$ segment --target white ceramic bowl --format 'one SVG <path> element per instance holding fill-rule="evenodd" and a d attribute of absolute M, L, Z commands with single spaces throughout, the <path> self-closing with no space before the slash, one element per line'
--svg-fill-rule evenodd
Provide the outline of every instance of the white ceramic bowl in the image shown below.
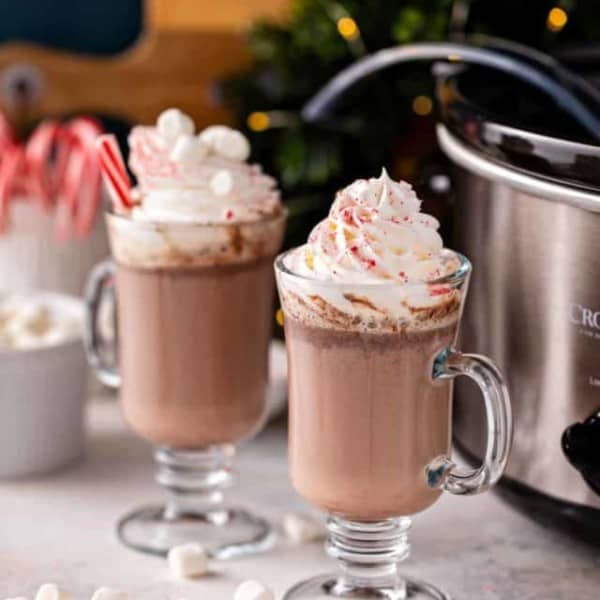
<path fill-rule="evenodd" d="M 81 338 L 72 338 L 56 345 L 31 349 L 0 349 L 0 478 L 12 478 L 45 473 L 62 467 L 74 461 L 82 455 L 84 447 L 84 406 L 88 372 Z M 35 298 L 83 322 L 84 305 L 79 299 L 59 294 L 44 293 L 35 294 Z"/>

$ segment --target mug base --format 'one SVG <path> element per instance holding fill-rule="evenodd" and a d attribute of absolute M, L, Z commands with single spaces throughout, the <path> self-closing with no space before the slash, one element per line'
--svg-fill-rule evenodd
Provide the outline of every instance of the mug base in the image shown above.
<path fill-rule="evenodd" d="M 117 524 L 117 536 L 124 545 L 139 552 L 161 556 L 166 556 L 171 548 L 177 545 L 198 541 L 204 548 L 212 559 L 227 559 L 267 551 L 274 544 L 274 532 L 268 521 L 245 510 L 234 508 L 223 508 L 207 511 L 186 511 L 171 515 L 166 506 L 148 506 L 136 510 L 122 517 Z"/>
<path fill-rule="evenodd" d="M 350 598 L 354 600 L 372 600 L 376 599 L 393 600 L 452 600 L 448 594 L 429 584 L 421 581 L 409 578 L 404 578 L 397 584 L 379 587 L 362 587 L 345 583 L 343 578 L 332 575 L 321 575 L 299 583 L 286 592 L 282 600 L 323 600 L 333 598 Z"/>

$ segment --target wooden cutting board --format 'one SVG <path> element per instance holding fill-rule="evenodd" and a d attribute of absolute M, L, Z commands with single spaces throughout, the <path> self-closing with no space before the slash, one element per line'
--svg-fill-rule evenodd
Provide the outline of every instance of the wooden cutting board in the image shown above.
<path fill-rule="evenodd" d="M 279 17 L 284 13 L 289 0 L 146 0 L 144 31 L 136 43 L 120 55 L 107 57 L 85 56 L 20 42 L 4 44 L 0 49 L 0 105 L 18 125 L 24 126 L 44 116 L 71 113 L 90 113 L 116 116 L 135 123 L 151 123 L 160 111 L 169 106 L 177 106 L 192 115 L 200 126 L 228 120 L 228 114 L 220 104 L 215 84 L 218 78 L 244 65 L 249 60 L 244 48 L 243 32 L 257 16 Z M 20 76 L 35 90 L 25 102 L 15 90 Z"/>

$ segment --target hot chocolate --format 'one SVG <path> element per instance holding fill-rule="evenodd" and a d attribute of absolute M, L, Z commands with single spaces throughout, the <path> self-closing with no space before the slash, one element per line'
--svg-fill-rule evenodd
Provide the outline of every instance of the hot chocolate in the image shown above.
<path fill-rule="evenodd" d="M 173 546 L 199 540 L 211 557 L 226 558 L 266 550 L 273 541 L 269 522 L 247 511 L 224 504 L 223 490 L 230 483 L 235 444 L 257 432 L 264 421 L 269 343 L 272 323 L 274 283 L 271 264 L 282 243 L 285 219 L 275 181 L 255 165 L 248 164 L 249 143 L 241 133 L 224 126 L 211 126 L 195 135 L 193 120 L 174 108 L 161 113 L 154 127 L 134 127 L 129 137 L 129 163 L 139 182 L 135 189 L 130 187 L 115 137 L 103 136 L 99 142 L 103 174 L 113 198 L 113 210 L 106 215 L 113 260 L 97 266 L 91 275 L 86 296 L 90 313 L 87 340 L 90 360 L 105 383 L 120 387 L 124 415 L 134 431 L 156 446 L 157 482 L 170 491 L 166 505 L 140 508 L 119 521 L 118 534 L 123 543 L 139 550 L 166 555 Z M 97 325 L 101 304 L 116 295 L 118 368 L 113 365 L 111 349 Z M 116 280 L 116 294 L 104 294 L 112 280 Z"/>
<path fill-rule="evenodd" d="M 452 345 L 456 337 L 461 291 L 440 281 L 457 267 L 455 255 L 443 251 L 433 218 L 419 212 L 419 204 L 409 186 L 392 182 L 385 172 L 379 180 L 360 181 L 339 193 L 327 219 L 315 228 L 307 244 L 284 257 L 278 283 L 285 313 L 285 330 L 289 364 L 290 417 L 290 466 L 292 482 L 301 495 L 324 510 L 356 521 L 373 521 L 422 511 L 435 501 L 441 492 L 426 485 L 425 467 L 437 457 L 450 453 L 450 381 L 432 382 L 433 360 L 444 349 Z"/>
<path fill-rule="evenodd" d="M 450 381 L 431 384 L 432 360 L 440 350 L 452 344 L 455 336 L 456 324 L 429 330 L 402 331 L 395 333 L 368 333 L 311 327 L 289 316 L 284 323 L 288 342 L 290 406 L 289 458 L 292 482 L 299 493 L 312 503 L 329 512 L 355 520 L 376 520 L 420 512 L 433 503 L 441 492 L 427 486 L 424 467 L 439 455 L 448 455 L 450 447 Z"/>
<path fill-rule="evenodd" d="M 138 201 L 129 214 L 108 216 L 111 246 L 117 265 L 117 300 L 120 341 L 121 400 L 127 420 L 135 431 L 156 445 L 188 449 L 239 441 L 256 431 L 261 424 L 265 406 L 268 348 L 272 318 L 273 276 L 269 265 L 282 240 L 283 217 L 274 182 L 256 167 L 246 164 L 247 143 L 241 134 L 225 127 L 211 127 L 194 137 L 186 116 L 169 110 L 160 117 L 156 127 L 135 127 L 130 136 L 130 162 L 139 179 Z"/>
<path fill-rule="evenodd" d="M 121 399 L 126 418 L 137 433 L 155 444 L 178 448 L 195 448 L 209 445 L 236 442 L 254 433 L 261 424 L 264 411 L 268 348 L 271 330 L 273 290 L 271 259 L 263 259 L 253 263 L 190 269 L 183 268 L 135 269 L 120 265 L 117 270 L 118 312 L 120 331 L 120 363 L 122 379 Z"/>
<path fill-rule="evenodd" d="M 427 583 L 401 577 L 397 565 L 409 556 L 408 536 L 412 515 L 432 505 L 443 491 L 458 494 L 480 493 L 497 480 L 506 464 L 511 432 L 510 406 L 507 392 L 496 366 L 484 356 L 463 354 L 454 348 L 470 271 L 468 259 L 443 247 L 436 219 L 420 212 L 420 201 L 407 183 L 392 181 L 384 170 L 379 178 L 358 180 L 337 194 L 328 216 L 313 229 L 306 244 L 277 257 L 275 268 L 284 315 L 289 377 L 289 459 L 292 484 L 305 499 L 328 512 L 326 552 L 341 563 L 340 574 L 318 576 L 295 585 L 284 595 L 285 600 L 404 598 L 442 599 L 448 596 Z M 476 470 L 458 466 L 450 459 L 452 379 L 458 375 L 468 376 L 480 387 L 488 416 L 488 439 L 485 462 Z"/>

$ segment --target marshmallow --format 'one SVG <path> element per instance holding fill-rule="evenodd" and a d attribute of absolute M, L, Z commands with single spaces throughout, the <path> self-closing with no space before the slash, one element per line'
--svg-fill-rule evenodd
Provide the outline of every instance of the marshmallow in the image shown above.
<path fill-rule="evenodd" d="M 187 134 L 180 134 L 177 138 L 169 156 L 170 160 L 174 162 L 185 162 L 200 161 L 205 158 L 208 153 L 209 149 L 207 145 L 202 140 L 195 136 Z"/>
<path fill-rule="evenodd" d="M 200 139 L 212 149 L 214 153 L 228 159 L 243 162 L 250 156 L 250 144 L 244 135 L 240 132 L 225 126 L 216 125 L 208 127 L 199 134 Z"/>
<path fill-rule="evenodd" d="M 234 184 L 234 179 L 231 173 L 226 170 L 219 170 L 211 179 L 209 185 L 212 192 L 218 196 L 226 196 L 233 190 Z"/>
<path fill-rule="evenodd" d="M 226 136 L 231 129 L 229 127 L 222 125 L 213 125 L 208 127 L 201 131 L 198 135 L 199 138 L 214 151 L 218 140 Z"/>
<path fill-rule="evenodd" d="M 197 543 L 189 543 L 176 546 L 170 549 L 167 559 L 170 571 L 175 577 L 180 578 L 198 577 L 206 573 L 208 569 L 208 557 L 203 547 Z"/>
<path fill-rule="evenodd" d="M 324 529 L 322 523 L 317 519 L 306 513 L 294 512 L 290 512 L 284 515 L 282 526 L 286 535 L 294 544 L 300 544 L 307 543 L 319 540 L 324 537 Z"/>
<path fill-rule="evenodd" d="M 234 595 L 234 600 L 274 600 L 274 595 L 272 591 L 261 583 L 255 580 L 247 580 L 240 584 L 236 589 Z"/>
<path fill-rule="evenodd" d="M 195 126 L 193 120 L 187 115 L 180 110 L 175 108 L 171 108 L 164 111 L 158 116 L 156 124 L 159 134 L 169 143 L 173 143 L 181 135 L 193 135 L 195 131 Z"/>
<path fill-rule="evenodd" d="M 8 598 L 4 600 L 28 600 L 24 597 L 17 597 L 13 598 Z"/>
<path fill-rule="evenodd" d="M 42 585 L 38 590 L 35 597 L 35 600 L 73 600 L 70 594 L 64 590 L 60 588 L 55 584 L 51 583 L 47 583 Z"/>
<path fill-rule="evenodd" d="M 67 314 L 62 314 L 53 308 L 50 303 L 46 304 L 42 299 L 30 298 L 16 295 L 0 300 L 0 347 L 7 347 L 17 349 L 27 349 L 58 344 L 80 335 L 80 324 L 78 320 Z"/>
<path fill-rule="evenodd" d="M 113 589 L 106 587 L 101 587 L 95 591 L 92 597 L 92 600 L 128 600 L 127 594 L 121 591 Z"/>

